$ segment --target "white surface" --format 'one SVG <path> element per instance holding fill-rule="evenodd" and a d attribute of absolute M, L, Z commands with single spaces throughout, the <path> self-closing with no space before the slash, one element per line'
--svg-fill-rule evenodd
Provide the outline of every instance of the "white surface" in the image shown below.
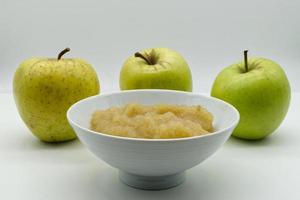
<path fill-rule="evenodd" d="M 162 200 L 190 200 L 194 199 L 217 200 L 229 199 L 234 200 L 276 200 L 283 199 L 296 200 L 300 199 L 300 127 L 299 123 L 300 93 L 292 95 L 292 103 L 287 118 L 275 134 L 264 140 L 255 142 L 247 142 L 231 138 L 216 154 L 200 165 L 188 171 L 186 182 L 175 188 L 163 191 L 144 191 L 131 188 L 119 182 L 116 170 L 110 167 L 103 162 L 98 160 L 85 148 L 78 141 L 54 145 L 42 143 L 33 137 L 18 116 L 11 94 L 0 94 L 0 199 L 45 200 L 61 200 L 70 199 L 74 200 L 85 199 L 117 200 L 121 199 L 130 200 L 147 200 L 151 199 Z"/>
<path fill-rule="evenodd" d="M 109 92 L 118 90 L 119 71 L 124 61 L 131 55 L 141 49 L 151 47 L 168 47 L 178 51 L 185 57 L 191 68 L 194 84 L 194 92 L 209 92 L 213 81 L 219 71 L 223 68 L 242 59 L 242 51 L 247 48 L 250 56 L 259 56 L 269 58 L 279 63 L 286 71 L 294 92 L 300 92 L 300 66 L 300 45 L 299 0 L 250 0 L 246 1 L 236 0 L 191 0 L 187 1 L 179 0 L 106 0 L 28 0 L 24 1 L 16 0 L 0 0 L 0 92 L 11 91 L 11 80 L 16 67 L 25 59 L 37 56 L 56 57 L 59 51 L 68 46 L 73 50 L 65 57 L 79 57 L 87 60 L 96 68 L 101 80 L 102 91 Z"/>
<path fill-rule="evenodd" d="M 231 105 L 218 99 L 202 95 L 176 91 L 164 90 L 137 90 L 135 91 L 124 91 L 103 95 L 94 96 L 80 101 L 74 104 L 67 113 L 68 119 L 80 140 L 93 153 L 104 161 L 124 172 L 136 175 L 157 177 L 153 185 L 153 179 L 143 186 L 136 182 L 135 186 L 141 188 L 168 188 L 175 184 L 171 182 L 166 183 L 166 178 L 162 176 L 166 176 L 181 173 L 190 168 L 204 161 L 219 149 L 229 137 L 239 121 L 239 112 Z M 123 137 L 112 136 L 105 134 L 100 134 L 90 130 L 90 118 L 94 111 L 98 109 L 107 109 L 113 106 L 121 106 L 133 102 L 151 105 L 161 103 L 167 103 L 183 105 L 195 105 L 200 104 L 210 111 L 214 117 L 214 126 L 216 133 L 199 137 L 187 138 L 159 139 L 125 138 Z M 158 176 L 161 176 L 161 184 L 159 184 Z"/>

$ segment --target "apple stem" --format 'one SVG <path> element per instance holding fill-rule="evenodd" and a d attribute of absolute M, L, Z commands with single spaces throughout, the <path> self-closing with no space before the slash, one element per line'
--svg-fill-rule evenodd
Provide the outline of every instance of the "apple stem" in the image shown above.
<path fill-rule="evenodd" d="M 248 54 L 247 56 L 248 50 L 244 50 L 244 59 L 245 71 L 248 72 Z"/>
<path fill-rule="evenodd" d="M 64 54 L 70 51 L 70 48 L 66 48 L 60 52 L 57 58 L 59 61 L 61 59 Z"/>
<path fill-rule="evenodd" d="M 133 55 L 136 57 L 137 57 L 144 59 L 149 65 L 153 65 L 152 64 L 148 58 L 142 54 L 138 52 L 137 52 Z"/>

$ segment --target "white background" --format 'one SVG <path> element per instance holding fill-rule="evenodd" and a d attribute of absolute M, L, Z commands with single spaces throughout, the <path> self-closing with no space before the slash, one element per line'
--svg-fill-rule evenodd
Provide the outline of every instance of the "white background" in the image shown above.
<path fill-rule="evenodd" d="M 206 1 L 196 0 L 192 1 L 160 0 L 111 0 L 107 1 L 93 0 L 78 1 L 72 0 L 53 0 L 49 1 L 33 0 L 20 1 L 16 0 L 0 0 L 0 92 L 11 92 L 11 81 L 16 67 L 25 59 L 36 56 L 51 57 L 56 57 L 58 52 L 68 46 L 73 50 L 66 57 L 80 57 L 91 63 L 96 69 L 101 80 L 102 91 L 106 92 L 119 89 L 118 82 L 120 69 L 125 59 L 138 50 L 149 47 L 168 47 L 179 51 L 187 60 L 193 73 L 194 92 L 209 92 L 214 78 L 221 69 L 241 59 L 243 49 L 249 48 L 249 56 L 258 56 L 270 58 L 278 62 L 287 72 L 293 91 L 300 91 L 299 77 L 300 71 L 300 1 L 294 0 L 250 0 L 246 1 L 236 0 L 219 1 L 215 0 Z"/>
<path fill-rule="evenodd" d="M 298 123 L 300 104 L 300 85 L 300 0 L 229 0 L 223 1 L 147 0 L 109 0 L 105 1 L 95 0 L 53 0 L 49 1 L 35 0 L 0 0 L 0 199 L 49 199 L 64 200 L 68 199 L 139 200 L 192 200 L 196 199 L 217 200 L 229 199 L 234 200 L 279 200 L 283 199 L 300 200 L 300 182 L 300 127 Z M 255 142 L 247 142 L 231 138 L 216 154 L 203 163 L 187 172 L 187 180 L 180 186 L 164 191 L 144 191 L 131 188 L 118 181 L 117 170 L 98 160 L 78 141 L 53 145 L 42 143 L 32 136 L 18 115 L 11 93 L 11 83 L 14 71 L 21 61 L 34 56 L 56 57 L 58 52 L 68 46 L 73 50 L 66 57 L 81 57 L 92 64 L 100 77 L 102 92 L 119 90 L 118 82 L 120 69 L 126 58 L 138 50 L 149 47 L 168 47 L 179 51 L 187 60 L 193 73 L 194 92 L 209 93 L 212 82 L 220 69 L 242 59 L 242 50 L 248 47 L 250 55 L 266 57 L 274 60 L 281 64 L 288 76 L 293 92 L 290 110 L 284 122 L 276 132 L 264 140 Z"/>

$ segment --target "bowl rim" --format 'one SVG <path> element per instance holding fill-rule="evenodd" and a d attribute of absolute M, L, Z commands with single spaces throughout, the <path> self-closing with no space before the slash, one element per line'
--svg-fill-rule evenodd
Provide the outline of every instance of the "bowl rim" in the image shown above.
<path fill-rule="evenodd" d="M 226 132 L 232 128 L 236 127 L 240 119 L 240 115 L 238 110 L 232 105 L 220 99 L 214 97 L 199 93 L 190 92 L 173 90 L 161 89 L 136 89 L 132 90 L 116 91 L 112 92 L 99 94 L 82 99 L 71 105 L 67 111 L 67 119 L 71 125 L 74 125 L 79 128 L 89 133 L 99 135 L 106 138 L 131 141 L 148 142 L 167 142 L 184 141 L 197 139 L 217 135 Z M 207 98 L 216 101 L 220 102 L 226 105 L 231 108 L 236 116 L 236 119 L 228 126 L 224 128 L 209 134 L 196 136 L 178 138 L 160 139 L 137 138 L 125 137 L 121 136 L 117 136 L 94 131 L 88 128 L 86 128 L 76 123 L 70 118 L 70 114 L 73 109 L 79 104 L 85 101 L 92 99 L 97 98 L 100 96 L 102 97 L 114 95 L 121 93 L 131 93 L 142 92 L 140 93 L 147 92 L 151 92 L 159 92 L 176 93 L 188 95 L 193 96 L 199 96 Z"/>

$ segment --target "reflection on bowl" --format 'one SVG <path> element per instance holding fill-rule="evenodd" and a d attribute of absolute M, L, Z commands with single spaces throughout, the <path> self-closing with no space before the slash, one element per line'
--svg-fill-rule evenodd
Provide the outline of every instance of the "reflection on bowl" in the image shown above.
<path fill-rule="evenodd" d="M 114 167 L 120 170 L 119 177 L 125 183 L 136 188 L 149 189 L 166 189 L 180 184 L 184 179 L 184 171 L 195 166 L 205 160 L 220 148 L 228 138 L 236 126 L 239 120 L 239 113 L 233 106 L 221 100 L 203 95 L 169 90 L 131 90 L 107 94 L 102 94 L 84 99 L 76 103 L 68 110 L 67 115 L 69 122 L 73 128 L 81 142 L 86 145 L 89 150 L 102 160 Z M 201 105 L 214 115 L 214 128 L 215 132 L 207 135 L 183 138 L 169 139 L 146 139 L 121 137 L 95 132 L 89 129 L 91 116 L 94 111 L 100 109 L 106 109 L 113 106 L 122 106 L 131 102 L 136 102 L 147 105 L 164 104 Z"/>

